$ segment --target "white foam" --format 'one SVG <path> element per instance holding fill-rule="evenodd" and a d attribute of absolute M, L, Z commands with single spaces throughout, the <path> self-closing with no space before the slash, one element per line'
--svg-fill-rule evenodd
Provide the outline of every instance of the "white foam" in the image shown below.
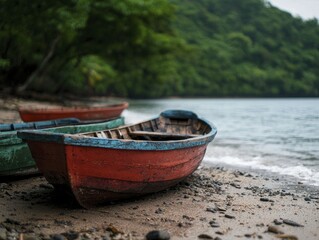
<path fill-rule="evenodd" d="M 302 165 L 292 166 L 285 166 L 273 165 L 271 166 L 264 163 L 263 162 L 260 157 L 256 157 L 249 160 L 245 160 L 237 156 L 224 155 L 226 156 L 213 157 L 209 156 L 205 157 L 204 161 L 215 164 L 220 164 L 252 169 L 263 170 L 281 175 L 285 175 L 292 176 L 297 178 L 301 181 L 312 185 L 319 186 L 319 173 L 307 167 Z"/>

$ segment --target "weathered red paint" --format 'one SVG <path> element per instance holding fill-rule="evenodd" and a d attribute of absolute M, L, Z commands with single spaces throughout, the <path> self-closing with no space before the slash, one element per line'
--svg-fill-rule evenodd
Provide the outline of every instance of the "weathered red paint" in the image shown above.
<path fill-rule="evenodd" d="M 81 120 L 95 120 L 108 119 L 120 116 L 123 111 L 128 107 L 128 102 L 122 102 L 124 103 L 113 105 L 109 105 L 101 107 L 73 107 L 49 108 L 45 109 L 29 108 L 28 109 L 24 108 L 19 109 L 19 113 L 21 118 L 24 122 L 37 121 L 48 120 L 73 117 L 77 118 Z"/>
<path fill-rule="evenodd" d="M 76 135 L 62 134 L 49 134 L 39 131 L 22 131 L 17 135 L 27 141 L 39 169 L 50 183 L 59 189 L 69 190 L 81 206 L 87 207 L 105 202 L 134 197 L 163 190 L 175 184 L 190 175 L 200 164 L 204 156 L 208 143 L 213 140 L 217 132 L 216 127 L 204 120 L 199 118 L 192 112 L 180 110 L 168 110 L 161 113 L 159 117 L 132 125 L 128 125 L 108 130 L 90 132 Z"/>
<path fill-rule="evenodd" d="M 29 141 L 28 144 L 40 170 L 51 184 L 56 185 L 63 185 L 66 189 L 70 189 L 80 205 L 87 207 L 109 201 L 117 200 L 130 197 L 134 197 L 145 194 L 160 191 L 175 184 L 190 175 L 200 165 L 205 153 L 206 145 L 184 149 L 154 151 L 154 150 L 145 151 L 129 150 L 121 150 L 104 148 L 73 146 L 47 142 L 48 143 Z"/>

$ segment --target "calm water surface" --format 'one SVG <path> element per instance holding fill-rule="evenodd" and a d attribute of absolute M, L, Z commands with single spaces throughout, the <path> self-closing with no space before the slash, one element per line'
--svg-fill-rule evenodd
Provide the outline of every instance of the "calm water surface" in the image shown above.
<path fill-rule="evenodd" d="M 218 129 L 217 135 L 214 141 L 209 145 L 204 161 L 211 164 L 218 165 L 227 165 L 231 167 L 265 171 L 269 173 L 276 174 L 293 176 L 306 183 L 319 186 L 319 99 L 170 99 L 166 100 L 145 100 L 131 101 L 129 110 L 124 113 L 127 122 L 132 123 L 150 118 L 158 115 L 161 111 L 169 109 L 185 109 L 193 111 L 202 117 L 210 121 L 216 125 Z"/>

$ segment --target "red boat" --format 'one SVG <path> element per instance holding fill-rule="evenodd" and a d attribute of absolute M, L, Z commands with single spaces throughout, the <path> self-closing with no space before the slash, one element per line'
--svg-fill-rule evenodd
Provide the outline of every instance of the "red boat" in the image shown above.
<path fill-rule="evenodd" d="M 52 133 L 40 131 L 19 131 L 18 136 L 27 141 L 33 157 L 36 161 L 38 167 L 48 181 L 57 188 L 71 192 L 80 205 L 86 208 L 106 202 L 134 197 L 163 190 L 181 181 L 194 172 L 200 164 L 204 156 L 208 143 L 213 140 L 217 132 L 215 126 L 204 120 L 199 118 L 193 112 L 177 110 L 164 111 L 158 118 L 133 125 L 108 130 L 75 135 Z"/>
<path fill-rule="evenodd" d="M 48 108 L 19 108 L 19 112 L 21 119 L 25 122 L 38 121 L 51 120 L 63 118 L 68 118 L 72 117 L 77 118 L 81 120 L 101 120 L 113 118 L 120 116 L 123 111 L 128 107 L 128 102 L 122 102 L 124 103 L 94 107 L 70 107 Z"/>

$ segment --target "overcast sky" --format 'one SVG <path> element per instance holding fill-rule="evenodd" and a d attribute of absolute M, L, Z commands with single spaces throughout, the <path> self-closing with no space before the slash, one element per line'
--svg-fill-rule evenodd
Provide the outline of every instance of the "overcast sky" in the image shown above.
<path fill-rule="evenodd" d="M 272 5 L 277 7 L 290 13 L 295 16 L 299 16 L 304 19 L 310 19 L 315 17 L 315 18 L 319 19 L 319 0 L 268 0 Z"/>

